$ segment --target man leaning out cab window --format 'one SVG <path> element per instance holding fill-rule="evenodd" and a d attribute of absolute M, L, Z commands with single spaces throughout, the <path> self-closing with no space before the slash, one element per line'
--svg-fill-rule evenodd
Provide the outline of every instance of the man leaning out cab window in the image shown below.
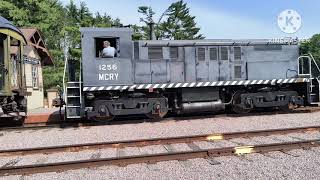
<path fill-rule="evenodd" d="M 111 47 L 110 42 L 108 41 L 104 41 L 103 43 L 103 47 L 104 47 L 101 53 L 101 57 L 104 58 L 114 58 L 115 56 L 116 51 L 114 47 Z"/>

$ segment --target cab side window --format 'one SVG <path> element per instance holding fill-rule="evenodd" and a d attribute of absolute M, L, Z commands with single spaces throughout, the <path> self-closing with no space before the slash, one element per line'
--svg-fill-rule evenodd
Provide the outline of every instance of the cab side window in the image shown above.
<path fill-rule="evenodd" d="M 104 38 L 95 38 L 95 56 L 98 58 L 109 58 L 120 57 L 120 43 L 119 38 L 115 37 L 106 37 Z"/>

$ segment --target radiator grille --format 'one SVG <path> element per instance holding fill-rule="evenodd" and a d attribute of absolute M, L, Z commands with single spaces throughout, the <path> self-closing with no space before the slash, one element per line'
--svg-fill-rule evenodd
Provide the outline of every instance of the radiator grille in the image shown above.
<path fill-rule="evenodd" d="M 148 58 L 151 59 L 163 59 L 163 52 L 162 47 L 149 47 L 148 50 Z"/>
<path fill-rule="evenodd" d="M 277 51 L 282 50 L 282 45 L 274 45 L 270 44 L 272 45 L 255 45 L 254 48 L 255 51 Z"/>
<path fill-rule="evenodd" d="M 139 59 L 139 42 L 134 42 L 134 59 Z"/>
<path fill-rule="evenodd" d="M 237 60 L 241 60 L 241 47 L 234 47 L 234 59 Z"/>
<path fill-rule="evenodd" d="M 205 48 L 198 48 L 197 54 L 199 62 L 200 61 L 204 61 L 205 59 Z"/>
<path fill-rule="evenodd" d="M 217 48 L 210 48 L 210 60 L 218 60 L 218 53 Z"/>
<path fill-rule="evenodd" d="M 234 74 L 235 78 L 241 78 L 241 66 L 234 66 Z"/>
<path fill-rule="evenodd" d="M 178 47 L 170 47 L 170 59 L 178 59 Z"/>
<path fill-rule="evenodd" d="M 228 49 L 228 47 L 220 47 L 220 60 L 229 60 Z"/>

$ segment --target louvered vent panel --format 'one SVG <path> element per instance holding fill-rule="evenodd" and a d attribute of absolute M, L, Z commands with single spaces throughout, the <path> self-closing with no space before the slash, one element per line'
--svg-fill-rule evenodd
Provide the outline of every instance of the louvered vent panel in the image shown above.
<path fill-rule="evenodd" d="M 149 47 L 148 50 L 148 58 L 151 59 L 163 59 L 163 52 L 162 47 Z"/>
<path fill-rule="evenodd" d="M 178 47 L 170 47 L 170 59 L 178 59 Z"/>
<path fill-rule="evenodd" d="M 282 45 L 275 45 L 269 44 L 271 45 L 255 45 L 254 48 L 255 51 L 275 51 L 279 50 L 278 51 L 282 50 Z"/>
<path fill-rule="evenodd" d="M 237 60 L 241 60 L 241 47 L 234 47 L 234 59 Z"/>
<path fill-rule="evenodd" d="M 134 59 L 139 59 L 139 42 L 134 42 Z"/>
<path fill-rule="evenodd" d="M 234 74 L 235 78 L 241 78 L 241 66 L 234 66 Z"/>
<path fill-rule="evenodd" d="M 221 47 L 220 50 L 220 55 L 221 53 L 220 59 L 223 60 L 228 60 L 228 47 Z"/>
<path fill-rule="evenodd" d="M 210 60 L 217 60 L 218 58 L 218 53 L 217 48 L 210 48 Z"/>
<path fill-rule="evenodd" d="M 204 61 L 205 59 L 205 48 L 198 48 L 198 53 L 197 54 L 199 62 L 200 61 Z"/>

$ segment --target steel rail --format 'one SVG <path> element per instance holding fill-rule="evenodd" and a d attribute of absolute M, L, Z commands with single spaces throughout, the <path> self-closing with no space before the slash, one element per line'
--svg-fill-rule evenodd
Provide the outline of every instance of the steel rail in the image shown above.
<path fill-rule="evenodd" d="M 188 143 L 198 141 L 206 141 L 225 140 L 237 138 L 244 138 L 261 136 L 265 136 L 281 134 L 297 133 L 301 132 L 312 131 L 320 131 L 320 126 L 309 126 L 305 127 L 301 127 L 278 129 L 261 130 L 251 131 L 234 132 L 226 133 L 220 133 L 199 135 L 185 136 L 171 137 L 157 138 L 145 139 L 131 140 L 117 141 L 103 142 L 89 143 L 66 145 L 54 146 L 40 147 L 20 149 L 16 149 L 0 150 L 0 156 L 14 156 L 36 154 L 48 154 L 62 152 L 75 152 L 83 150 L 110 148 L 140 147 L 145 146 L 158 145 L 171 144 L 184 143 Z"/>
<path fill-rule="evenodd" d="M 65 122 L 59 122 L 47 124 L 46 123 L 26 124 L 23 126 L 7 126 L 9 127 L 1 126 L 0 131 L 7 132 L 14 131 L 37 130 L 53 128 L 60 128 L 65 129 L 69 128 L 93 126 L 108 125 L 113 125 L 133 123 L 142 122 L 159 122 L 164 123 L 172 121 L 194 120 L 208 118 L 212 118 L 235 117 L 248 117 L 252 116 L 271 115 L 286 114 L 311 113 L 320 111 L 320 107 L 309 107 L 307 108 L 301 108 L 295 109 L 289 112 L 279 111 L 254 112 L 251 112 L 247 114 L 229 114 L 221 113 L 223 114 L 218 114 L 202 113 L 206 115 L 201 115 L 170 117 L 164 118 L 159 120 L 155 120 L 143 118 L 134 117 L 134 119 L 128 119 L 128 117 L 121 118 L 117 120 L 112 121 L 100 122 L 84 122 L 79 120 L 75 121 Z"/>
<path fill-rule="evenodd" d="M 25 165 L 21 166 L 5 167 L 0 168 L 0 176 L 17 175 L 26 175 L 38 173 L 55 172 L 60 172 L 70 170 L 80 169 L 85 168 L 90 168 L 110 165 L 125 166 L 130 164 L 147 163 L 154 163 L 162 161 L 179 160 L 184 160 L 198 158 L 206 158 L 224 156 L 239 155 L 253 153 L 265 153 L 275 151 L 288 151 L 294 149 L 308 148 L 320 146 L 320 139 L 316 139 L 312 140 L 280 143 L 267 144 L 263 144 L 254 146 L 240 146 L 221 148 L 207 149 L 192 151 L 185 151 L 162 153 L 132 156 L 128 156 L 109 158 L 93 159 L 73 161 L 62 162 L 42 164 Z"/>

